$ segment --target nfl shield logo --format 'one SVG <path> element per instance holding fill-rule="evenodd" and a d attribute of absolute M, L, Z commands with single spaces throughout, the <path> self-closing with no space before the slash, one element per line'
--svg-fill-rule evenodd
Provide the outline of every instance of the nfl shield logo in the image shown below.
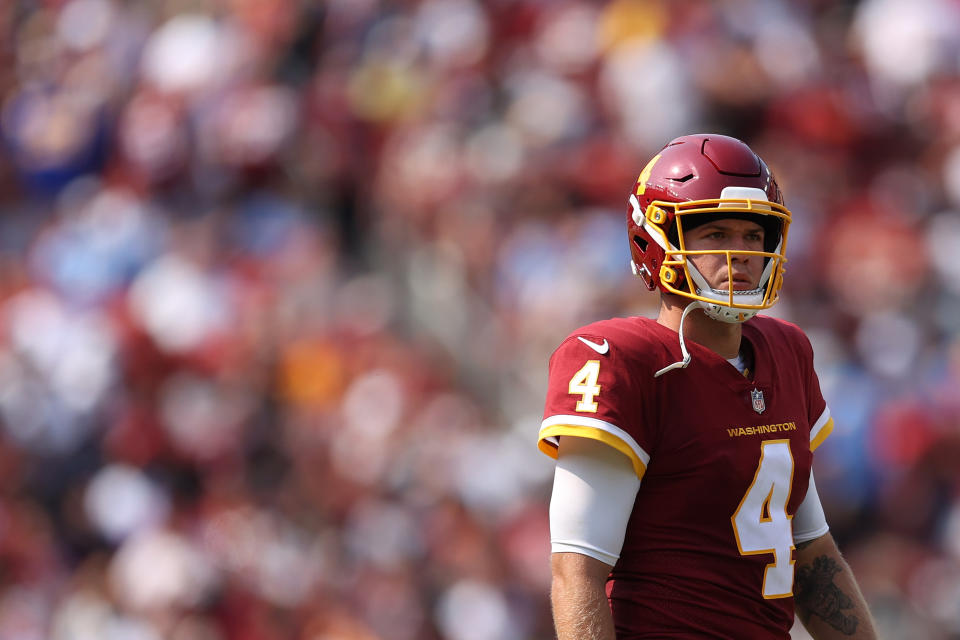
<path fill-rule="evenodd" d="M 763 413 L 765 409 L 765 403 L 764 399 L 763 392 L 755 388 L 751 392 L 752 409 L 759 414 Z"/>

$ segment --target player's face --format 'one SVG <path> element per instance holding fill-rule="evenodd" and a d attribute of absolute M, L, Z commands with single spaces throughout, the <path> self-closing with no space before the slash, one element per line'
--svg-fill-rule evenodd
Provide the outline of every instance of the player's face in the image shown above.
<path fill-rule="evenodd" d="M 764 251 L 764 228 L 750 220 L 728 219 L 719 219 L 696 227 L 685 235 L 685 246 L 687 250 L 735 251 Z M 764 256 L 732 253 L 731 258 L 732 269 L 728 269 L 726 256 L 722 253 L 688 256 L 713 289 L 729 290 L 731 276 L 733 280 L 733 290 L 738 291 L 752 290 L 758 288 L 764 265 Z"/>

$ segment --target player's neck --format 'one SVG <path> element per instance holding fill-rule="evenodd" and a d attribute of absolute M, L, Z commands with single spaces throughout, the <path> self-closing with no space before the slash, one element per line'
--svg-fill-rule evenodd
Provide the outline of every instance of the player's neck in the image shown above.
<path fill-rule="evenodd" d="M 702 310 L 697 309 L 689 314 L 684 324 L 684 334 L 687 340 L 693 341 L 727 359 L 736 358 L 739 353 L 742 333 L 741 323 L 728 323 L 714 320 L 705 315 Z M 658 323 L 673 330 L 678 331 L 682 314 L 689 300 L 676 296 L 664 296 L 661 301 L 660 311 L 657 319 Z"/>

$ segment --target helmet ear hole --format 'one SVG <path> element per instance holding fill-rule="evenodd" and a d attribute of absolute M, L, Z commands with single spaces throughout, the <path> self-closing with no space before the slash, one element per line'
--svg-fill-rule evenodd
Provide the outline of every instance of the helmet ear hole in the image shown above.
<path fill-rule="evenodd" d="M 633 240 L 634 244 L 638 247 L 640 251 L 645 253 L 649 244 L 648 241 L 637 235 L 633 235 Z"/>

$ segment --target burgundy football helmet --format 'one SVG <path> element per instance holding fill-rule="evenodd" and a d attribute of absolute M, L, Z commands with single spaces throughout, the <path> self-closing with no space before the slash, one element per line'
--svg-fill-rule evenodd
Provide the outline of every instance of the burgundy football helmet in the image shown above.
<path fill-rule="evenodd" d="M 774 177 L 762 159 L 740 140 L 723 135 L 697 134 L 677 138 L 668 143 L 643 169 L 631 194 L 627 220 L 633 270 L 651 291 L 656 288 L 696 301 L 711 318 L 727 322 L 742 322 L 777 302 L 784 272 L 786 239 L 791 217 Z M 725 255 L 730 273 L 729 283 L 734 281 L 731 263 L 731 255 L 759 255 L 766 261 L 758 289 L 747 291 L 713 289 L 688 258 L 692 254 L 685 247 L 684 233 L 711 218 L 735 218 L 752 220 L 764 227 L 764 251 L 719 251 L 707 252 Z"/>

